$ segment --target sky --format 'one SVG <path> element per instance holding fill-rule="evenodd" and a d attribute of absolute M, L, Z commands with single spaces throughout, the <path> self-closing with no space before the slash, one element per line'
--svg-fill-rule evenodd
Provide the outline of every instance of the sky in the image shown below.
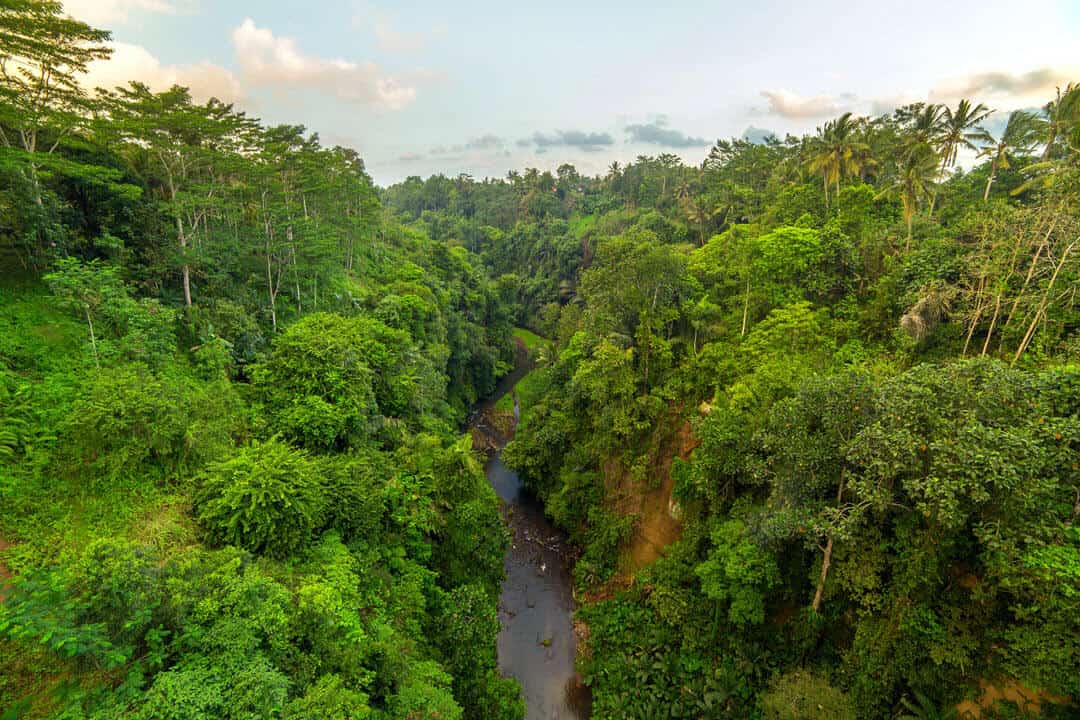
<path fill-rule="evenodd" d="M 216 96 L 269 123 L 304 124 L 327 144 L 356 148 L 376 182 L 384 186 L 412 175 L 468 173 L 480 179 L 530 167 L 552 170 L 569 161 L 585 174 L 602 174 L 611 163 L 670 151 L 698 165 L 718 138 L 808 132 L 840 113 L 877 114 L 914 101 L 948 102 L 967 96 L 998 110 L 999 123 L 1008 109 L 1040 107 L 1070 80 L 1080 81 L 1080 0 L 908 0 L 902 4 L 848 0 L 726 2 L 614 0 L 457 0 L 64 0 L 67 13 L 113 33 L 114 55 L 92 66 L 86 84 L 105 88 L 139 79 L 158 91 L 182 83 L 201 101 Z"/>

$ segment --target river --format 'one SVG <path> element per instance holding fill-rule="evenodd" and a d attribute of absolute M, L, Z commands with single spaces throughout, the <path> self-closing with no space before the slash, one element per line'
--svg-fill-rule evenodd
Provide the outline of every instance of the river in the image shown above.
<path fill-rule="evenodd" d="M 499 601 L 500 632 L 497 643 L 500 670 L 504 676 L 517 678 L 521 684 L 528 710 L 526 720 L 583 720 L 588 717 L 588 690 L 582 686 L 574 668 L 576 645 L 573 624 L 574 603 L 564 535 L 548 521 L 539 502 L 525 491 L 517 474 L 502 463 L 502 450 L 508 439 L 487 421 L 484 415 L 532 368 L 519 349 L 515 370 L 500 383 L 493 396 L 478 406 L 471 424 L 486 437 L 491 448 L 485 467 L 487 478 L 502 501 L 503 516 L 513 536 L 505 561 L 506 576 Z M 515 397 L 514 420 L 516 425 L 519 409 Z"/>

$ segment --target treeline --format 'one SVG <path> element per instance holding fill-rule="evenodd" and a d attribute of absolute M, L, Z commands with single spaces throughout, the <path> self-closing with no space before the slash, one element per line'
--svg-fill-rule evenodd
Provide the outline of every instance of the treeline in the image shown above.
<path fill-rule="evenodd" d="M 496 501 L 461 426 L 467 411 L 511 367 L 511 311 L 467 251 L 431 239 L 386 217 L 361 159 L 350 149 L 324 147 L 301 126 L 268 127 L 217 100 L 198 104 L 183 87 L 155 93 L 140 84 L 91 94 L 80 85 L 87 61 L 106 56 L 108 34 L 66 17 L 57 1 L 21 0 L 0 4 L 0 556 L 0 713 L 6 718 L 522 718 L 525 712 L 517 683 L 500 677 L 496 664 L 497 604 L 507 540 Z"/>
<path fill-rule="evenodd" d="M 527 383 L 521 428 L 504 454 L 582 550 L 574 572 L 590 633 L 580 666 L 595 694 L 595 717 L 838 718 L 948 717 L 958 703 L 987 717 L 1013 717 L 1040 704 L 1045 716 L 1070 717 L 1080 696 L 1080 573 L 1080 431 L 1080 247 L 1080 89 L 1069 85 L 1038 112 L 1014 111 L 992 133 L 990 109 L 966 100 L 954 106 L 917 104 L 875 119 L 843 115 L 804 137 L 719 141 L 698 168 L 671 156 L 645 157 L 592 179 L 566 165 L 554 174 L 532 170 L 500 180 L 411 178 L 383 194 L 399 216 L 436 238 L 460 242 L 482 258 L 522 323 L 556 340 L 557 356 Z M 679 527 L 678 539 L 644 567 L 658 514 Z M 1002 687 L 1017 702 L 991 701 Z"/>

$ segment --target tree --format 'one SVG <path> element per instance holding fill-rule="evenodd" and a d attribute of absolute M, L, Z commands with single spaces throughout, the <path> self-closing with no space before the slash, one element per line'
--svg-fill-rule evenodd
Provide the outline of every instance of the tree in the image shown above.
<path fill-rule="evenodd" d="M 829 206 L 829 186 L 833 185 L 838 196 L 841 181 L 850 176 L 858 174 L 868 146 L 858 138 L 858 131 L 863 122 L 861 118 L 853 118 L 852 113 L 848 112 L 836 119 L 828 122 L 823 128 L 819 128 L 817 137 L 811 140 L 809 157 L 806 165 L 810 172 L 818 173 L 822 175 L 826 206 Z"/>
<path fill-rule="evenodd" d="M 881 192 L 877 197 L 894 196 L 900 199 L 907 228 L 906 249 L 910 249 L 913 231 L 913 219 L 918 212 L 920 201 L 932 202 L 937 185 L 936 180 L 938 175 L 937 156 L 930 145 L 926 143 L 919 143 L 909 148 L 902 158 L 898 176 L 892 185 Z"/>
<path fill-rule="evenodd" d="M 701 581 L 702 592 L 713 600 L 726 603 L 728 620 L 736 625 L 759 624 L 765 621 L 766 593 L 779 582 L 779 570 L 772 555 L 760 547 L 749 537 L 745 524 L 738 520 L 729 520 L 714 527 L 711 534 L 712 547 L 706 560 L 696 566 L 695 573 Z"/>
<path fill-rule="evenodd" d="M 941 133 L 938 140 L 942 157 L 942 174 L 946 168 L 954 166 L 961 148 L 976 150 L 974 142 L 980 139 L 985 131 L 977 128 L 977 124 L 994 112 L 980 103 L 974 106 L 966 99 L 961 99 L 955 110 L 946 106 L 942 116 Z"/>
<path fill-rule="evenodd" d="M 60 245 L 63 233 L 56 217 L 60 209 L 48 202 L 43 180 L 52 175 L 75 177 L 87 182 L 111 187 L 130 198 L 138 192 L 133 188 L 115 185 L 120 175 L 115 170 L 77 159 L 64 158 L 58 150 L 87 128 L 90 116 L 97 106 L 80 84 L 80 77 L 92 61 L 106 59 L 112 52 L 107 43 L 111 34 L 64 15 L 59 0 L 7 0 L 0 7 L 0 167 L 19 179 L 28 208 L 18 202 L 11 215 L 24 216 L 27 230 L 26 252 L 33 267 L 41 266 L 40 253 L 49 244 Z"/>
<path fill-rule="evenodd" d="M 281 558 L 287 557 L 307 544 L 315 530 L 322 525 L 325 501 L 315 466 L 303 452 L 294 449 L 277 438 L 264 442 L 255 441 L 231 459 L 210 465 L 201 478 L 201 486 L 195 501 L 198 518 L 214 540 Z"/>
<path fill-rule="evenodd" d="M 241 113 L 234 112 L 232 106 L 212 100 L 204 105 L 195 104 L 187 88 L 176 86 L 167 91 L 155 94 L 144 84 L 132 82 L 129 87 L 102 94 L 113 119 L 106 132 L 128 143 L 129 152 L 147 160 L 139 166 L 151 168 L 161 175 L 165 205 L 175 224 L 185 306 L 192 305 L 191 274 L 193 245 L 198 246 L 200 227 L 205 235 L 211 208 L 223 192 L 223 179 L 217 166 L 221 154 L 239 151 L 245 145 L 244 136 L 251 128 L 251 122 Z"/>
<path fill-rule="evenodd" d="M 988 201 L 990 190 L 999 169 L 1008 169 L 1015 154 L 1026 154 L 1033 150 L 1038 141 L 1039 133 L 1036 116 L 1020 109 L 1010 113 L 1006 126 L 1000 138 L 996 139 L 988 132 L 984 130 L 975 138 L 982 143 L 978 155 L 990 158 L 990 169 L 983 197 L 984 202 Z"/>
<path fill-rule="evenodd" d="M 36 189 L 39 153 L 52 156 L 65 136 L 83 126 L 93 105 L 79 83 L 78 75 L 85 73 L 89 62 L 108 58 L 112 51 L 106 44 L 112 36 L 109 32 L 97 29 L 63 14 L 61 3 L 56 0 L 8 0 L 0 10 L 0 91 L 3 126 L 0 136 L 6 148 L 21 148 L 28 156 L 30 178 Z M 35 198 L 40 205 L 41 197 L 39 191 Z"/>
<path fill-rule="evenodd" d="M 935 140 L 942 158 L 939 174 L 939 179 L 944 177 L 946 169 L 955 165 L 960 148 L 976 149 L 974 142 L 980 138 L 984 130 L 976 128 L 977 124 L 994 112 L 980 103 L 973 107 L 968 99 L 961 99 L 955 111 L 951 108 L 945 107 L 941 118 L 940 135 Z M 930 213 L 932 215 L 937 195 L 936 190 L 931 194 Z"/>
<path fill-rule="evenodd" d="M 1044 162 L 1051 159 L 1056 149 L 1059 139 L 1066 137 L 1069 133 L 1080 121 L 1080 84 L 1069 83 L 1063 91 L 1058 87 L 1055 99 L 1049 102 L 1044 106 L 1041 121 L 1045 146 L 1042 158 Z"/>
<path fill-rule="evenodd" d="M 857 716 L 855 708 L 844 692 L 830 685 L 827 679 L 806 670 L 799 669 L 777 677 L 762 698 L 763 719 L 768 720 L 817 720 L 827 718 L 835 720 L 854 720 Z"/>
<path fill-rule="evenodd" d="M 56 264 L 54 271 L 44 277 L 62 302 L 84 316 L 88 326 L 91 345 L 96 366 L 100 368 L 100 358 L 94 324 L 94 319 L 103 304 L 118 297 L 126 295 L 117 267 L 103 265 L 96 260 L 86 264 L 75 258 L 62 258 Z"/>
<path fill-rule="evenodd" d="M 295 323 L 275 339 L 270 357 L 252 371 L 253 382 L 265 401 L 274 427 L 288 437 L 312 449 L 330 449 L 351 445 L 362 445 L 373 429 L 373 420 L 378 410 L 373 385 L 375 377 L 364 350 L 366 344 L 362 326 L 357 321 L 326 313 L 314 313 Z"/>

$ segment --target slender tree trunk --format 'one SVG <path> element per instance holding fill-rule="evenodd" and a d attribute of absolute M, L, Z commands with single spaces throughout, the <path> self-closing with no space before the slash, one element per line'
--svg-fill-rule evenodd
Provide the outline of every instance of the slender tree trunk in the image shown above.
<path fill-rule="evenodd" d="M 1052 275 L 1039 306 L 1031 323 L 1023 339 L 1018 347 L 1011 364 L 1015 363 L 1026 349 L 1030 342 L 1036 330 L 1041 317 L 1044 313 L 1050 301 L 1050 294 L 1062 267 L 1063 267 L 1069 255 L 1076 243 L 1075 242 L 1066 247 L 1064 252 Z"/>
<path fill-rule="evenodd" d="M 962 351 L 962 356 L 966 357 L 969 346 L 976 326 L 985 308 L 985 303 L 982 298 L 986 283 L 985 275 L 981 280 L 978 292 L 976 310 L 971 321 Z"/>
<path fill-rule="evenodd" d="M 744 300 L 744 305 L 740 335 L 745 336 L 747 330 L 748 310 L 750 295 L 750 280 L 748 277 L 746 285 L 746 290 Z"/>
<path fill-rule="evenodd" d="M 1057 221 L 1057 216 L 1051 223 L 1042 241 L 1039 245 L 1033 257 L 1021 289 L 1017 296 L 1014 300 L 1009 313 L 1003 326 L 1003 329 L 1009 327 L 1019 303 L 1030 283 L 1036 271 L 1037 265 L 1043 251 L 1049 242 L 1049 238 L 1055 228 Z"/>
<path fill-rule="evenodd" d="M 89 310 L 89 306 L 84 304 L 84 309 L 89 328 L 89 331 L 96 368 L 100 368 L 100 364 L 92 318 Z"/>
<path fill-rule="evenodd" d="M 932 217 L 936 204 L 936 199 L 938 190 L 935 186 L 934 192 L 932 193 L 928 211 L 928 215 Z M 939 171 L 938 179 L 939 183 L 944 176 L 949 157 L 948 152 L 943 159 L 941 167 Z"/>
<path fill-rule="evenodd" d="M 189 307 L 192 305 L 192 301 L 190 283 L 190 268 L 185 258 L 182 268 L 182 282 L 185 301 L 185 305 Z M 176 219 L 176 223 L 178 231 L 178 236 L 181 252 L 186 254 L 187 240 L 184 233 L 182 220 L 178 213 Z"/>
<path fill-rule="evenodd" d="M 827 575 L 831 562 L 831 558 L 834 540 L 831 534 L 827 540 L 826 546 L 824 552 L 821 571 L 814 598 L 813 597 L 812 608 L 815 614 L 819 612 L 822 602 L 824 588 Z"/>
<path fill-rule="evenodd" d="M 268 290 L 273 330 L 276 334 L 277 329 L 276 314 L 276 294 L 274 290 L 273 278 L 271 264 L 271 254 L 268 242 L 266 258 L 266 264 L 268 283 Z"/>
<path fill-rule="evenodd" d="M 815 614 L 819 613 L 822 602 L 825 584 L 830 566 L 834 543 L 834 536 L 831 532 L 827 539 L 823 554 L 822 566 L 814 598 L 812 602 L 812 608 Z M 841 472 L 837 496 L 837 507 L 839 508 L 842 500 L 842 496 L 844 489 L 844 476 Z"/>
<path fill-rule="evenodd" d="M 186 259 L 187 239 L 184 229 L 182 217 L 180 210 L 175 207 L 177 194 L 176 186 L 173 178 L 173 174 L 163 159 L 162 162 L 166 169 L 170 195 L 170 199 L 174 206 L 175 219 L 178 235 L 178 241 L 181 249 L 181 253 L 185 255 L 184 263 L 182 267 L 182 282 L 186 306 L 190 307 L 192 304 L 190 284 L 190 269 Z"/>
<path fill-rule="evenodd" d="M 1000 291 L 996 296 L 994 313 L 981 350 L 981 356 L 985 356 L 999 316 L 1001 306 L 1002 294 Z"/>
<path fill-rule="evenodd" d="M 995 178 L 996 168 L 997 163 L 996 158 L 992 161 L 988 180 L 985 189 L 983 199 L 984 203 L 988 201 L 991 186 Z"/>
<path fill-rule="evenodd" d="M 1056 129 L 1052 125 L 1049 131 L 1045 148 L 1041 158 L 1043 162 L 1049 160 L 1053 145 L 1056 139 Z"/>

